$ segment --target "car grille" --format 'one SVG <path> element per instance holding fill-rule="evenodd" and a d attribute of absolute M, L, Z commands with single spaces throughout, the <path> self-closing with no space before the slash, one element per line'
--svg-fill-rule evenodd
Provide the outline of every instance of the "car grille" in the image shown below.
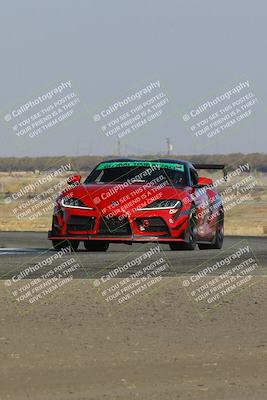
<path fill-rule="evenodd" d="M 76 216 L 71 216 L 68 222 L 67 227 L 68 231 L 89 231 L 93 229 L 94 227 L 95 218 L 94 217 Z"/>
<path fill-rule="evenodd" d="M 119 220 L 118 218 L 102 218 L 100 222 L 99 233 L 101 235 L 113 235 L 111 236 L 118 235 L 131 235 L 131 229 L 128 218 L 124 218 L 123 220 Z"/>
<path fill-rule="evenodd" d="M 145 229 L 142 231 L 145 232 L 155 232 L 168 233 L 168 228 L 164 220 L 158 217 L 151 217 L 147 218 L 137 218 L 135 221 L 139 228 L 142 226 L 145 226 Z M 146 225 L 146 220 L 148 223 L 147 227 Z"/>

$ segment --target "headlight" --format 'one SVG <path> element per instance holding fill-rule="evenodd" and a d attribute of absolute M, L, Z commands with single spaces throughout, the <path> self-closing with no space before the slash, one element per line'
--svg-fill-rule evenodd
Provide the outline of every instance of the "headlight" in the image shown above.
<path fill-rule="evenodd" d="M 87 207 L 80 199 L 74 198 L 67 198 L 67 197 L 62 199 L 61 204 L 63 207 L 76 208 L 80 208 L 89 210 L 93 210 L 93 208 Z"/>
<path fill-rule="evenodd" d="M 174 199 L 168 199 L 164 200 L 157 200 L 153 202 L 145 207 L 138 210 L 147 210 L 164 209 L 176 209 L 182 207 L 182 202 L 178 200 Z"/>

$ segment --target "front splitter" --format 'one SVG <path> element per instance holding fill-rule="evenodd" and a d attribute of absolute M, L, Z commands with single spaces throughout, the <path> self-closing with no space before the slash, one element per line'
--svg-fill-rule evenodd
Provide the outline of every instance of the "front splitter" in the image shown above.
<path fill-rule="evenodd" d="M 53 235 L 51 231 L 48 232 L 48 240 L 59 240 L 63 241 L 64 240 L 94 241 L 98 241 L 121 242 L 133 242 L 131 243 L 138 242 L 184 242 L 184 240 L 180 238 L 176 238 L 155 236 L 138 235 L 124 236 L 102 236 L 86 234 L 78 235 L 73 235 L 57 236 Z"/>

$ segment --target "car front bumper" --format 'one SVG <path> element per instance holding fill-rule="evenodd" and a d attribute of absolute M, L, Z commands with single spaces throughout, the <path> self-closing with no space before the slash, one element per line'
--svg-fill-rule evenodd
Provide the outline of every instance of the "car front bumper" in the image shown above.
<path fill-rule="evenodd" d="M 65 209 L 61 214 L 54 214 L 53 219 L 52 230 L 48 232 L 48 239 L 53 240 L 77 240 L 81 241 L 92 240 L 115 242 L 154 242 L 186 241 L 186 237 L 188 222 L 188 214 L 180 212 L 175 219 L 170 217 L 166 211 L 161 212 L 141 211 L 136 212 L 129 219 L 126 215 L 121 218 L 111 218 L 109 219 L 98 213 L 87 211 L 69 210 Z"/>

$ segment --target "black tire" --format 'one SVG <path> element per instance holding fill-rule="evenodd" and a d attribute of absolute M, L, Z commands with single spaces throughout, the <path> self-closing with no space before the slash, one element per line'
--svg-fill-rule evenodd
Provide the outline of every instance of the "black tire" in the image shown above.
<path fill-rule="evenodd" d="M 183 250 L 195 250 L 197 241 L 196 242 L 197 228 L 197 224 L 196 211 L 194 206 L 190 211 L 189 221 L 188 226 L 188 242 L 172 242 L 169 244 L 172 251 Z"/>
<path fill-rule="evenodd" d="M 92 252 L 96 251 L 97 252 L 106 252 L 109 247 L 109 242 L 103 241 L 84 241 L 84 246 L 86 250 Z"/>
<path fill-rule="evenodd" d="M 198 246 L 200 250 L 213 249 L 221 249 L 223 245 L 224 235 L 224 213 L 222 209 L 221 208 L 219 215 L 216 225 L 216 230 L 215 239 L 213 243 L 207 244 L 198 244 Z"/>
<path fill-rule="evenodd" d="M 52 240 L 52 243 L 55 250 L 60 251 L 60 250 L 68 248 L 70 246 L 71 246 L 71 250 L 72 252 L 77 251 L 80 242 L 76 240 L 69 240 L 71 241 L 65 240 Z"/>

